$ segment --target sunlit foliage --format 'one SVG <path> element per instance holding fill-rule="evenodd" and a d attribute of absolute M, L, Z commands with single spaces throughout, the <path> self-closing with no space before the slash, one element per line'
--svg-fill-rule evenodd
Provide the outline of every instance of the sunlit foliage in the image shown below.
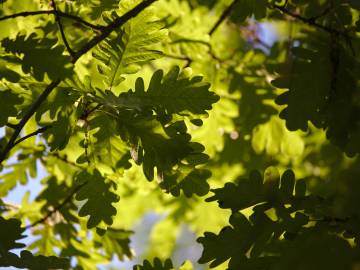
<path fill-rule="evenodd" d="M 0 212 L 0 266 L 33 269 L 96 269 L 114 265 L 114 261 L 132 261 L 133 270 L 209 269 L 250 270 L 360 270 L 360 159 L 360 41 L 360 4 L 354 0 L 110 0 L 106 1 L 94 0 L 2 0 L 0 11 Z M 36 193 L 33 200 L 27 192 L 19 205 L 11 203 L 11 193 L 22 185 Z M 182 248 L 185 228 L 197 237 Z M 149 231 L 145 241 L 135 240 L 138 227 Z M 197 257 L 191 256 L 190 250 L 201 250 Z M 40 181 L 41 188 L 33 189 L 34 181 Z M 133 248 L 141 243 L 141 252 Z"/>

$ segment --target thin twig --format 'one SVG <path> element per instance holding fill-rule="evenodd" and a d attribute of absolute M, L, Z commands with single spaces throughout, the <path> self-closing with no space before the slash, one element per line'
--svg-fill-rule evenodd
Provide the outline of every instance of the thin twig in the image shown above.
<path fill-rule="evenodd" d="M 77 52 L 75 54 L 72 60 L 72 63 L 76 63 L 79 58 L 86 53 L 111 34 L 111 32 L 120 27 L 124 24 L 129 20 L 138 15 L 138 14 L 157 0 L 145 0 L 129 11 L 122 16 L 116 19 L 110 24 L 98 35 L 94 37 Z M 60 84 L 61 80 L 57 79 L 50 83 L 42 93 L 35 101 L 31 106 L 29 110 L 20 121 L 10 139 L 6 145 L 4 149 L 0 154 L 0 164 L 4 161 L 7 155 L 14 146 L 14 144 L 21 131 L 27 122 L 33 115 L 37 110 L 38 108 L 52 91 Z"/>
<path fill-rule="evenodd" d="M 234 0 L 223 12 L 219 18 L 213 26 L 208 33 L 209 36 L 212 36 L 213 34 L 222 23 L 230 14 L 234 6 L 237 4 L 238 0 Z M 209 48 L 210 54 L 214 59 L 219 61 L 218 57 L 212 52 L 212 47 L 210 43 L 206 43 L 205 46 L 206 44 Z M 193 61 L 192 59 L 188 59 L 186 65 L 186 67 L 189 67 Z"/>
<path fill-rule="evenodd" d="M 301 14 L 294 13 L 283 7 L 275 4 L 274 4 L 270 6 L 274 9 L 276 9 L 287 15 L 300 21 L 311 26 L 313 26 L 331 34 L 334 34 L 342 36 L 346 38 L 347 36 L 347 34 L 346 33 L 323 25 L 316 22 L 316 18 L 306 18 L 300 15 Z"/>
<path fill-rule="evenodd" d="M 74 195 L 76 193 L 84 186 L 89 182 L 86 182 L 82 184 L 75 187 L 73 191 L 65 198 L 63 202 L 59 204 L 45 215 L 44 217 L 32 223 L 25 227 L 26 230 L 34 227 L 39 224 L 43 223 L 55 213 L 65 206 L 67 203 L 71 202 L 72 198 Z"/>
<path fill-rule="evenodd" d="M 63 26 L 61 22 L 60 16 L 57 13 L 57 7 L 55 1 L 56 0 L 51 0 L 52 4 L 55 14 L 55 19 L 57 23 L 62 39 L 67 50 L 72 58 L 74 57 L 74 52 L 71 48 L 65 34 Z"/>
<path fill-rule="evenodd" d="M 221 24 L 230 14 L 234 6 L 237 4 L 238 0 L 234 0 L 223 12 L 217 21 L 211 29 L 208 34 L 211 36 L 217 29 Z"/>
<path fill-rule="evenodd" d="M 60 156 L 58 153 L 54 152 L 50 152 L 52 153 L 48 153 L 48 156 L 54 157 L 58 159 L 67 164 L 79 169 L 83 169 L 85 168 L 72 161 L 68 160 L 66 156 Z M 46 163 L 46 160 L 41 160 L 45 163 Z"/>
<path fill-rule="evenodd" d="M 106 26 L 97 25 L 91 24 L 93 23 L 88 22 L 77 16 L 59 11 L 49 10 L 41 10 L 39 11 L 29 11 L 17 13 L 9 15 L 2 17 L 0 17 L 0 21 L 2 21 L 19 17 L 24 17 L 40 15 L 55 15 L 66 18 L 71 19 L 78 22 L 79 23 L 92 29 L 100 31 L 106 28 Z"/>
<path fill-rule="evenodd" d="M 14 146 L 29 138 L 37 135 L 38 134 L 42 133 L 48 129 L 52 127 L 53 126 L 46 126 L 41 128 L 40 128 L 37 130 L 19 139 L 14 142 Z"/>
<path fill-rule="evenodd" d="M 60 80 L 56 80 L 52 82 L 51 82 L 35 101 L 31 106 L 28 111 L 16 126 L 14 132 L 10 138 L 4 149 L 0 154 L 0 164 L 4 161 L 7 155 L 10 151 L 15 145 L 16 140 L 24 126 L 37 110 L 38 108 L 43 102 L 51 92 L 54 88 L 60 84 Z"/>

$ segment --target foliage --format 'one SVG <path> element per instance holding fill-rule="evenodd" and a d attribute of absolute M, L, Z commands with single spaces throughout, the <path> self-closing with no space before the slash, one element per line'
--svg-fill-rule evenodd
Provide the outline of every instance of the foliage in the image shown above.
<path fill-rule="evenodd" d="M 119 268 L 117 261 L 131 261 L 130 269 L 219 269 L 243 270 L 332 269 L 355 270 L 359 268 L 360 213 L 359 209 L 360 143 L 359 53 L 360 7 L 356 0 L 223 0 L 215 1 L 193 0 L 25 1 L 5 0 L 0 3 L 0 170 L 0 266 L 33 269 L 97 269 L 106 266 Z M 30 189 L 17 204 L 11 203 L 16 191 Z"/>

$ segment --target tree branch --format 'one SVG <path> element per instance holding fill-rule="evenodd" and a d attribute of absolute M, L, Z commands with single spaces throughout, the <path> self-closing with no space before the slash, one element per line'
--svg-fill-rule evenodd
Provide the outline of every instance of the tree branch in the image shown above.
<path fill-rule="evenodd" d="M 70 165 L 79 169 L 83 169 L 85 168 L 77 164 L 76 163 L 69 160 L 68 160 L 66 156 L 61 156 L 57 153 L 48 153 L 48 156 L 54 157 L 69 165 Z M 41 160 L 45 163 L 47 161 L 45 160 Z"/>
<path fill-rule="evenodd" d="M 57 7 L 55 1 L 56 0 L 51 0 L 52 5 L 55 13 L 55 19 L 57 23 L 62 39 L 67 50 L 72 58 L 74 57 L 74 52 L 71 48 L 66 37 L 63 26 L 61 22 L 60 16 L 57 13 Z"/>
<path fill-rule="evenodd" d="M 15 129 L 17 125 L 16 124 L 6 123 L 6 126 L 10 128 Z"/>
<path fill-rule="evenodd" d="M 234 0 L 223 12 L 219 18 L 213 26 L 208 33 L 209 36 L 212 36 L 213 34 L 222 23 L 230 14 L 234 6 L 237 4 L 238 0 Z M 205 44 L 210 47 L 209 48 L 210 54 L 214 59 L 219 60 L 217 56 L 212 52 L 212 48 L 210 43 L 207 43 L 209 44 Z M 192 59 L 188 59 L 187 64 L 186 62 L 186 67 L 189 67 L 193 61 Z"/>
<path fill-rule="evenodd" d="M 145 0 L 129 11 L 122 16 L 112 22 L 112 23 L 105 27 L 103 31 L 98 35 L 93 38 L 78 51 L 74 55 L 71 63 L 76 63 L 77 60 L 83 55 L 89 51 L 95 46 L 109 36 L 112 31 L 126 23 L 129 20 L 138 15 L 138 14 L 157 0 Z M 0 154 L 0 164 L 4 161 L 7 155 L 14 146 L 14 144 L 21 131 L 29 119 L 31 118 L 38 108 L 51 92 L 60 84 L 61 80 L 58 79 L 50 83 L 44 91 L 35 101 L 31 106 L 28 112 L 24 116 L 16 127 L 13 134 L 4 149 Z"/>
<path fill-rule="evenodd" d="M 48 129 L 52 127 L 53 126 L 46 126 L 41 128 L 40 128 L 37 130 L 19 139 L 14 142 L 14 146 L 29 138 L 37 135 L 38 134 L 42 133 Z"/>
<path fill-rule="evenodd" d="M 301 14 L 294 13 L 282 6 L 281 6 L 274 4 L 270 6 L 271 7 L 278 10 L 284 14 L 303 22 L 304 23 L 309 25 L 320 29 L 331 34 L 334 34 L 348 38 L 347 34 L 343 32 L 336 29 L 331 28 L 323 25 L 316 22 L 317 17 L 310 18 L 306 18 L 300 15 Z"/>
<path fill-rule="evenodd" d="M 25 227 L 26 230 L 34 227 L 39 224 L 43 223 L 55 213 L 65 206 L 67 203 L 71 202 L 72 198 L 74 195 L 76 193 L 84 186 L 89 182 L 86 182 L 74 188 L 74 190 L 66 197 L 62 203 L 58 204 L 55 208 L 50 211 L 42 218 L 32 223 Z"/>
<path fill-rule="evenodd" d="M 19 17 L 24 17 L 40 15 L 57 15 L 57 16 L 66 18 L 71 19 L 83 25 L 93 29 L 100 31 L 107 27 L 105 26 L 97 25 L 91 24 L 93 23 L 88 22 L 77 16 L 66 13 L 60 11 L 50 10 L 42 10 L 40 11 L 29 11 L 17 13 L 5 16 L 0 18 L 0 21 L 2 21 Z"/>
<path fill-rule="evenodd" d="M 211 29 L 208 34 L 211 36 L 217 29 L 222 23 L 230 14 L 234 6 L 237 4 L 238 0 L 234 0 L 223 12 L 217 21 Z"/>
<path fill-rule="evenodd" d="M 23 128 L 27 122 L 32 116 L 36 111 L 38 108 L 51 92 L 55 87 L 59 85 L 60 81 L 61 80 L 56 80 L 52 82 L 51 82 L 35 101 L 31 106 L 28 111 L 16 126 L 14 132 L 11 137 L 4 149 L 0 154 L 0 164 L 4 161 L 7 155 L 10 151 L 15 145 L 16 140 L 20 133 Z"/>
<path fill-rule="evenodd" d="M 117 28 L 121 27 L 124 24 L 129 20 L 135 17 L 142 11 L 153 3 L 157 1 L 158 0 L 145 0 L 139 4 L 131 10 L 120 17 L 116 19 L 110 24 L 103 29 L 102 33 L 96 36 L 86 44 L 76 53 L 74 57 L 73 62 L 74 63 L 83 55 L 86 53 L 103 40 L 113 31 Z"/>

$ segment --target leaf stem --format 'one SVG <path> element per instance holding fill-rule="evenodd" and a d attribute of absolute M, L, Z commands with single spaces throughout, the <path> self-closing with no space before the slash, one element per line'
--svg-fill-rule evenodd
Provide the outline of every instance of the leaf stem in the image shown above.
<path fill-rule="evenodd" d="M 317 17 L 307 18 L 304 17 L 299 14 L 295 13 L 292 12 L 283 6 L 282 6 L 274 4 L 270 6 L 272 9 L 276 9 L 285 14 L 302 22 L 311 26 L 313 26 L 331 34 L 334 34 L 342 36 L 346 38 L 348 38 L 347 34 L 343 32 L 336 29 L 334 29 L 318 23 L 316 21 Z"/>

